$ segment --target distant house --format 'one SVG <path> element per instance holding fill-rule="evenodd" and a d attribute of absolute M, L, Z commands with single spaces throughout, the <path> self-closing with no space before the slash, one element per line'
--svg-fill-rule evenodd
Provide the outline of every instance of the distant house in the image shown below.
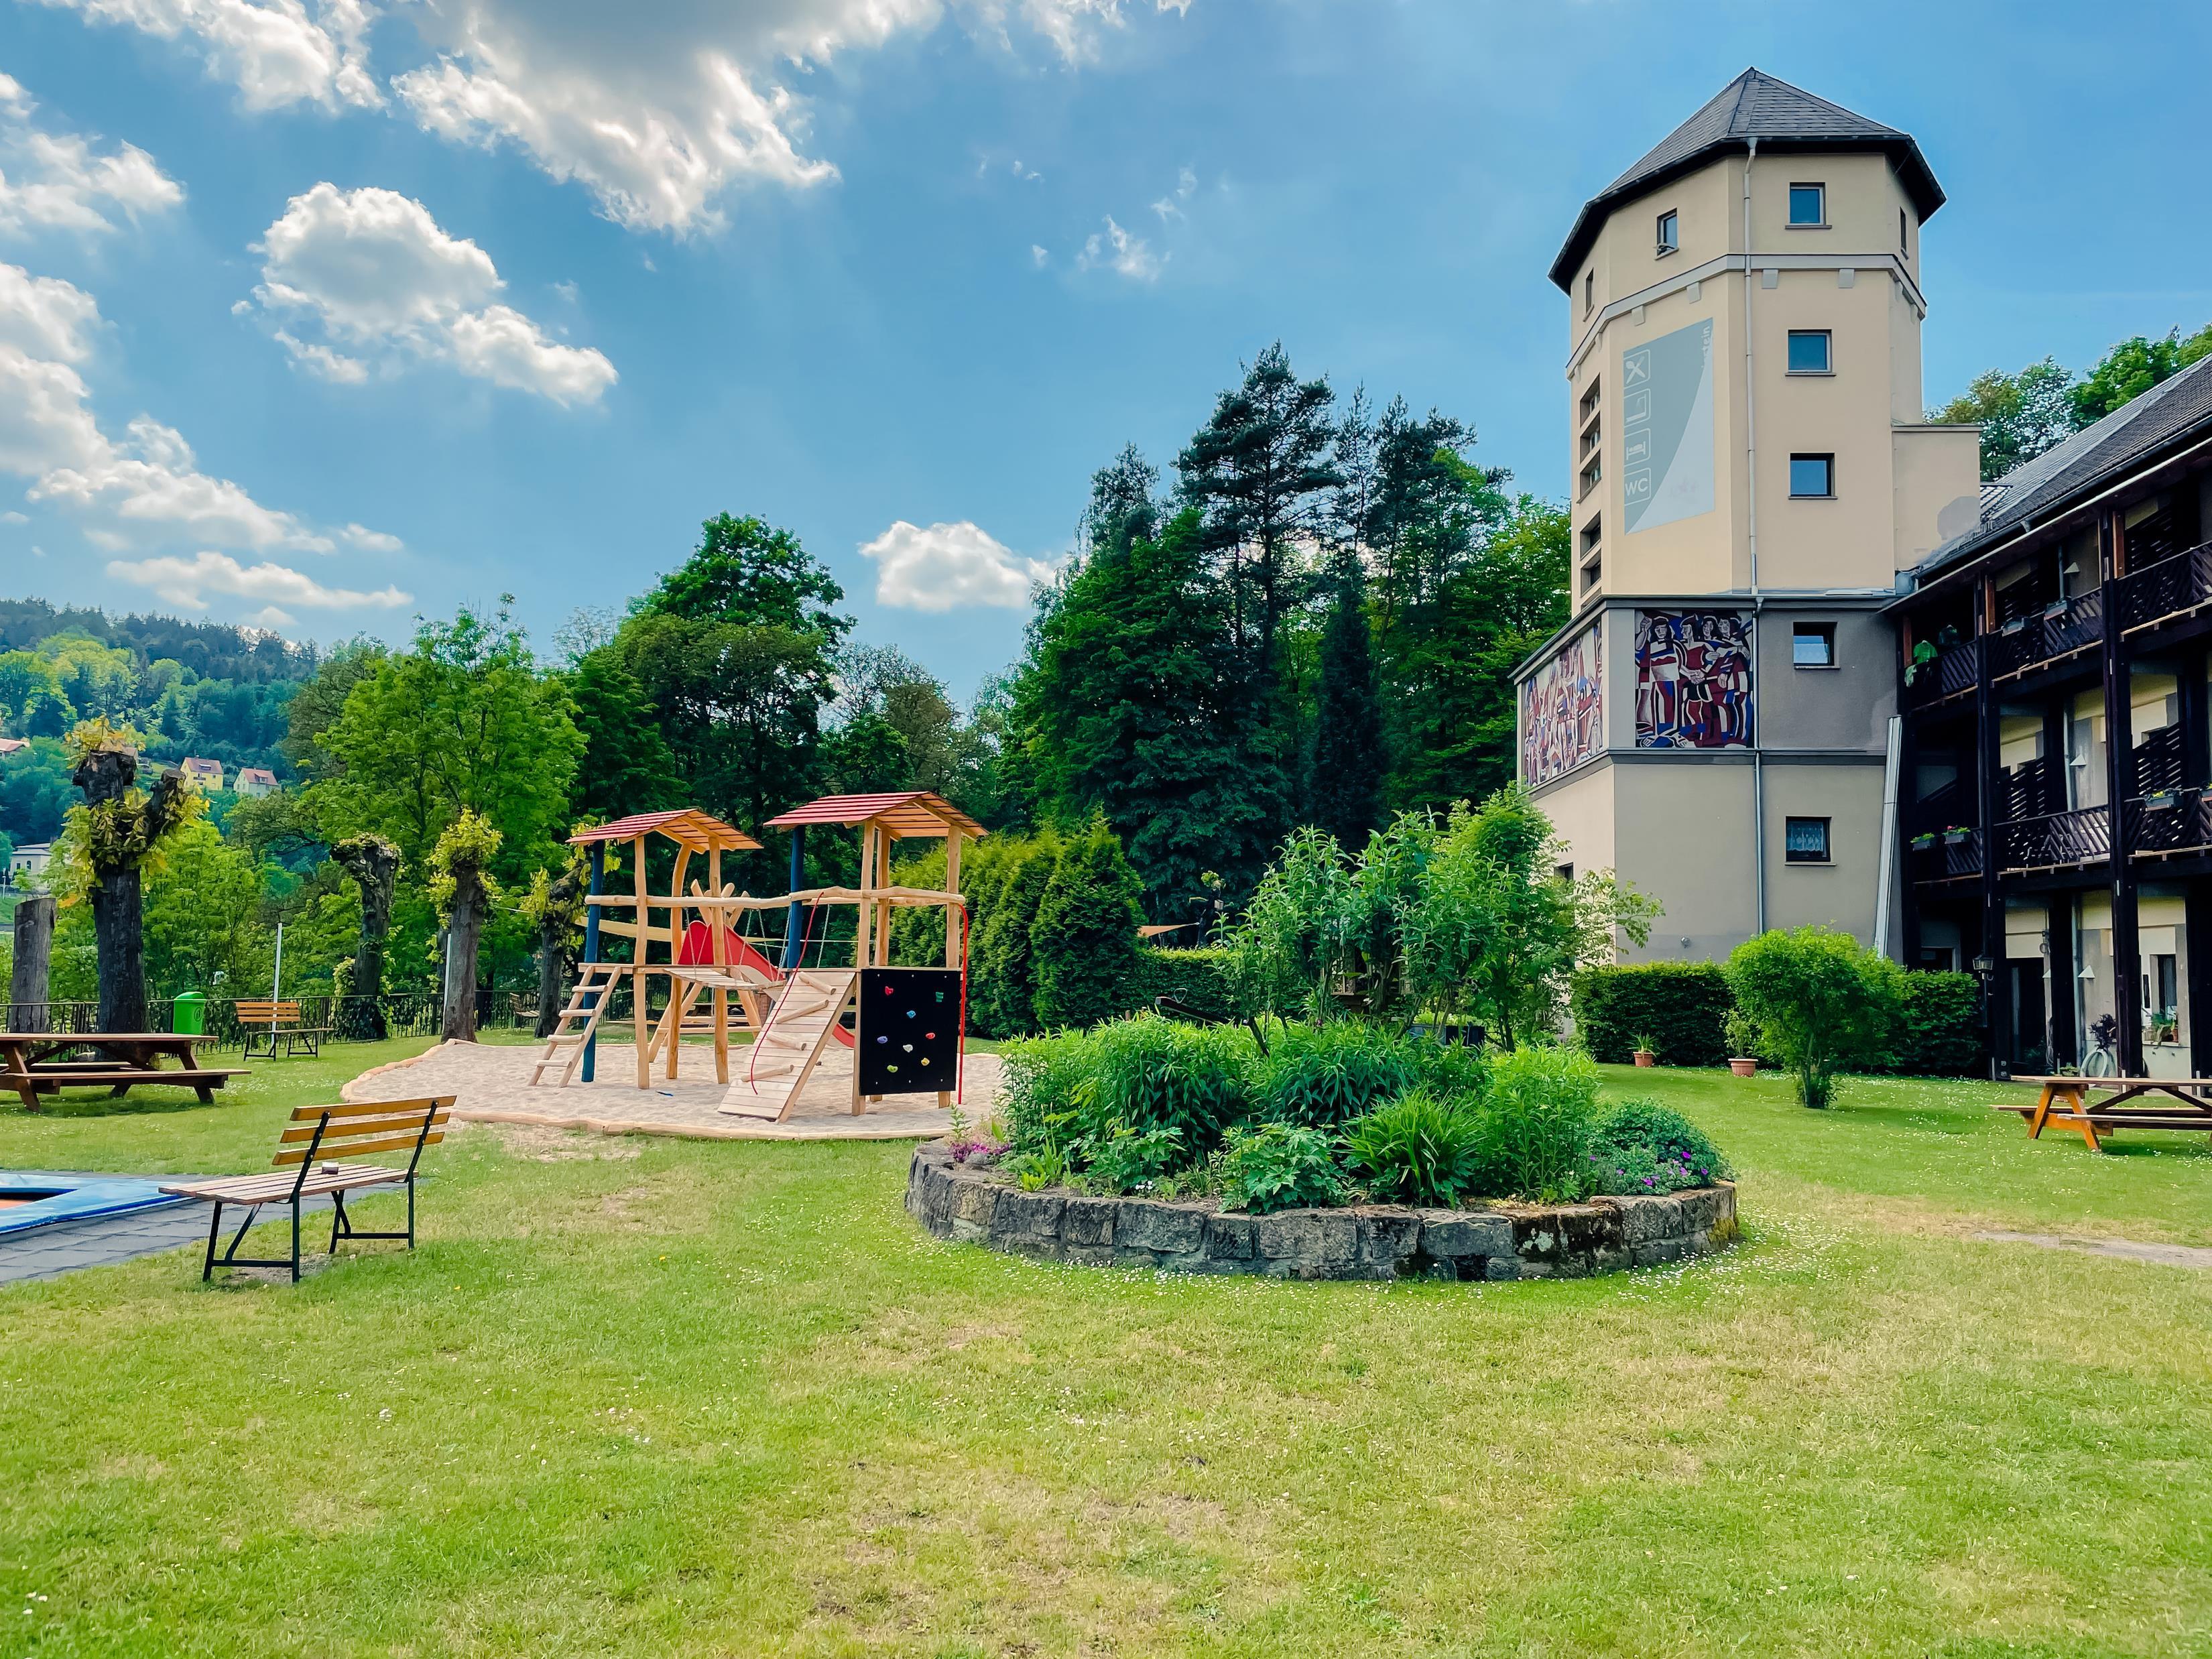
<path fill-rule="evenodd" d="M 241 768 L 235 775 L 234 787 L 238 795 L 248 797 L 258 797 L 279 793 L 281 785 L 272 770 L 262 768 Z"/>
<path fill-rule="evenodd" d="M 27 749 L 29 744 L 27 739 L 0 738 L 0 758 Z"/>
<path fill-rule="evenodd" d="M 222 789 L 224 781 L 224 771 L 221 763 L 210 759 L 187 757 L 179 769 L 187 783 L 210 789 Z"/>
<path fill-rule="evenodd" d="M 15 848 L 9 856 L 8 872 L 9 885 L 19 888 L 40 885 L 52 853 L 52 843 L 31 843 Z"/>

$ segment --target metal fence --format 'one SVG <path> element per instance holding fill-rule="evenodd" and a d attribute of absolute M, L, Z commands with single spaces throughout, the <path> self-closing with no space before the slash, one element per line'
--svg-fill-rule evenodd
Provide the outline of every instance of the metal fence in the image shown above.
<path fill-rule="evenodd" d="M 326 1030 L 334 1041 L 369 1041 L 378 1036 L 376 1013 L 382 1014 L 383 1036 L 435 1036 L 441 1028 L 441 997 L 434 991 L 390 993 L 379 999 L 309 995 L 284 999 L 299 1003 L 301 1026 Z M 5 1005 L 6 1030 L 88 1036 L 99 1030 L 98 1004 L 89 1000 Z M 532 1028 L 536 1018 L 534 1006 L 508 992 L 478 990 L 477 1022 L 480 1029 Z M 234 1000 L 210 999 L 204 1006 L 204 1028 L 219 1048 L 242 1048 L 246 1034 Z M 155 1031 L 174 1030 L 174 999 L 155 999 L 149 1002 L 149 1025 Z"/>

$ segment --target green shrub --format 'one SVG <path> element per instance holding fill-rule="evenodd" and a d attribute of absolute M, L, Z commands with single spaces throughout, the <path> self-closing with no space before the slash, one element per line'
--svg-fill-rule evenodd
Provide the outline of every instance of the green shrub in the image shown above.
<path fill-rule="evenodd" d="M 1467 1102 L 1417 1090 L 1381 1106 L 1351 1123 L 1343 1135 L 1348 1164 L 1367 1175 L 1370 1191 L 1379 1200 L 1413 1205 L 1451 1206 L 1478 1188 L 1482 1173 L 1481 1127 L 1477 1111 Z"/>
<path fill-rule="evenodd" d="M 1217 1144 L 1224 1128 L 1249 1115 L 1248 1073 L 1255 1054 L 1249 1037 L 1241 1028 L 1196 1026 L 1139 1012 L 1100 1026 L 1087 1040 L 1095 1053 L 1095 1086 L 1081 1113 L 1085 1133 L 1096 1137 L 1118 1123 L 1137 1133 L 1156 1129 L 1176 1129 L 1188 1155 L 1201 1158 Z"/>
<path fill-rule="evenodd" d="M 1165 995 L 1200 1014 L 1224 1020 L 1239 1017 L 1241 1011 L 1228 977 L 1229 952 L 1221 948 L 1166 949 L 1139 946 L 1132 1009 L 1152 1007 L 1158 998 Z"/>
<path fill-rule="evenodd" d="M 1262 1115 L 1310 1127 L 1334 1127 L 1357 1118 L 1411 1088 L 1420 1075 L 1413 1050 L 1415 1042 L 1363 1022 L 1340 1018 L 1318 1025 L 1287 1025 L 1256 1069 L 1254 1104 Z"/>
<path fill-rule="evenodd" d="M 1036 976 L 1030 940 L 1036 915 L 1058 861 L 1059 838 L 1048 830 L 1030 837 L 1015 837 L 994 848 L 993 860 L 974 878 L 977 915 L 970 931 L 969 1018 L 974 1028 L 988 1037 L 1018 1037 L 1037 1030 L 1035 1011 Z"/>
<path fill-rule="evenodd" d="M 1627 1064 L 1638 1036 L 1652 1036 L 1660 1062 L 1668 1066 L 1717 1066 L 1729 1057 L 1723 1025 L 1733 1002 L 1723 969 L 1711 963 L 1658 962 L 1640 964 L 1595 966 L 1577 970 L 1571 981 L 1570 1003 L 1577 1037 L 1595 1060 L 1607 1064 Z"/>
<path fill-rule="evenodd" d="M 1014 1041 L 1002 1050 L 1002 1098 L 996 1113 L 1006 1139 L 1018 1152 L 1030 1152 L 1069 1139 L 1068 1127 L 1087 1114 L 1095 1093 L 1099 1056 L 1095 1042 L 1083 1034 L 1070 1034 Z"/>
<path fill-rule="evenodd" d="M 1589 1160 L 1595 1190 L 1614 1194 L 1666 1194 L 1705 1185 L 1733 1176 L 1730 1166 L 1703 1132 L 1680 1113 L 1650 1101 L 1635 1100 L 1617 1103 L 1597 1121 Z"/>
<path fill-rule="evenodd" d="M 1218 1158 L 1220 1188 L 1224 1207 L 1258 1215 L 1295 1207 L 1324 1207 L 1344 1203 L 1349 1194 L 1333 1154 L 1331 1138 L 1322 1131 L 1285 1123 L 1272 1122 L 1228 1130 Z"/>
<path fill-rule="evenodd" d="M 1416 1085 L 1437 1095 L 1457 1097 L 1479 1094 L 1487 1085 L 1492 1072 L 1488 1052 L 1474 1044 L 1442 1042 L 1423 1034 L 1409 1038 L 1407 1052 L 1414 1067 Z"/>
<path fill-rule="evenodd" d="M 1985 1074 L 1980 982 L 1970 973 L 1916 970 L 1903 975 L 1902 1002 L 1887 1070 L 1916 1076 L 1961 1076 Z"/>
<path fill-rule="evenodd" d="M 1187 1162 L 1179 1130 L 1170 1127 L 1138 1131 L 1116 1122 L 1102 1133 L 1085 1137 L 1074 1149 L 1075 1160 L 1084 1167 L 1083 1185 L 1086 1189 L 1111 1196 L 1147 1189 L 1163 1175 Z"/>
<path fill-rule="evenodd" d="M 1123 854 L 1121 844 L 1101 817 L 1066 843 L 1037 908 L 1029 941 L 1035 976 L 1034 1012 L 1038 1024 L 1047 1029 L 1092 1026 L 1130 1007 L 1137 985 L 1140 882 Z"/>
<path fill-rule="evenodd" d="M 1585 1194 L 1588 1180 L 1588 1158 L 1595 1127 L 1598 1076 L 1595 1064 L 1583 1054 L 1560 1048 L 1520 1048 L 1498 1057 L 1477 1110 L 1482 1193 L 1547 1201 L 1572 1201 Z"/>
<path fill-rule="evenodd" d="M 1831 1103 L 1838 1071 L 1875 1069 L 1883 1064 L 1893 1050 L 1906 977 L 1899 965 L 1868 949 L 1849 934 L 1815 926 L 1788 931 L 1772 930 L 1742 943 L 1731 954 L 1724 970 L 1739 1009 L 1758 1029 L 1760 1052 L 1793 1072 L 1800 1103 L 1819 1109 Z"/>

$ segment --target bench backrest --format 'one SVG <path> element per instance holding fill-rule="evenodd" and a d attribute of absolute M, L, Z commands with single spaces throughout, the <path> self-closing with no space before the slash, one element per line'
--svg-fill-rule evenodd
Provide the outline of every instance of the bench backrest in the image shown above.
<path fill-rule="evenodd" d="M 284 1022 L 297 1024 L 301 1018 L 301 1005 L 295 1000 L 238 1000 L 234 1005 L 236 1015 L 241 1024 L 252 1024 Z"/>
<path fill-rule="evenodd" d="M 454 1097 L 398 1101 L 300 1107 L 292 1114 L 291 1126 L 280 1133 L 280 1146 L 272 1164 L 282 1168 L 307 1162 L 410 1149 L 418 1158 L 421 1148 L 442 1141 Z"/>

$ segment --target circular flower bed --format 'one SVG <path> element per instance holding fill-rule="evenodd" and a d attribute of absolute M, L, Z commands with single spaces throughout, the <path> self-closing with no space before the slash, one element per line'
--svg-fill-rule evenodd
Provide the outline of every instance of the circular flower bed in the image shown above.
<path fill-rule="evenodd" d="M 1658 1196 L 1603 1196 L 1571 1206 L 1498 1202 L 1449 1209 L 1376 1205 L 1284 1210 L 1259 1215 L 1224 1211 L 1218 1200 L 1177 1200 L 1088 1195 L 1058 1188 L 1027 1192 L 1007 1170 L 957 1163 L 948 1142 L 918 1146 L 910 1166 L 905 1206 L 927 1231 L 941 1239 L 976 1241 L 1006 1251 L 1075 1263 L 1315 1279 L 1387 1279 L 1403 1277 L 1498 1280 L 1589 1275 L 1674 1261 L 1724 1247 L 1737 1236 L 1735 1186 L 1725 1181 Z"/>

